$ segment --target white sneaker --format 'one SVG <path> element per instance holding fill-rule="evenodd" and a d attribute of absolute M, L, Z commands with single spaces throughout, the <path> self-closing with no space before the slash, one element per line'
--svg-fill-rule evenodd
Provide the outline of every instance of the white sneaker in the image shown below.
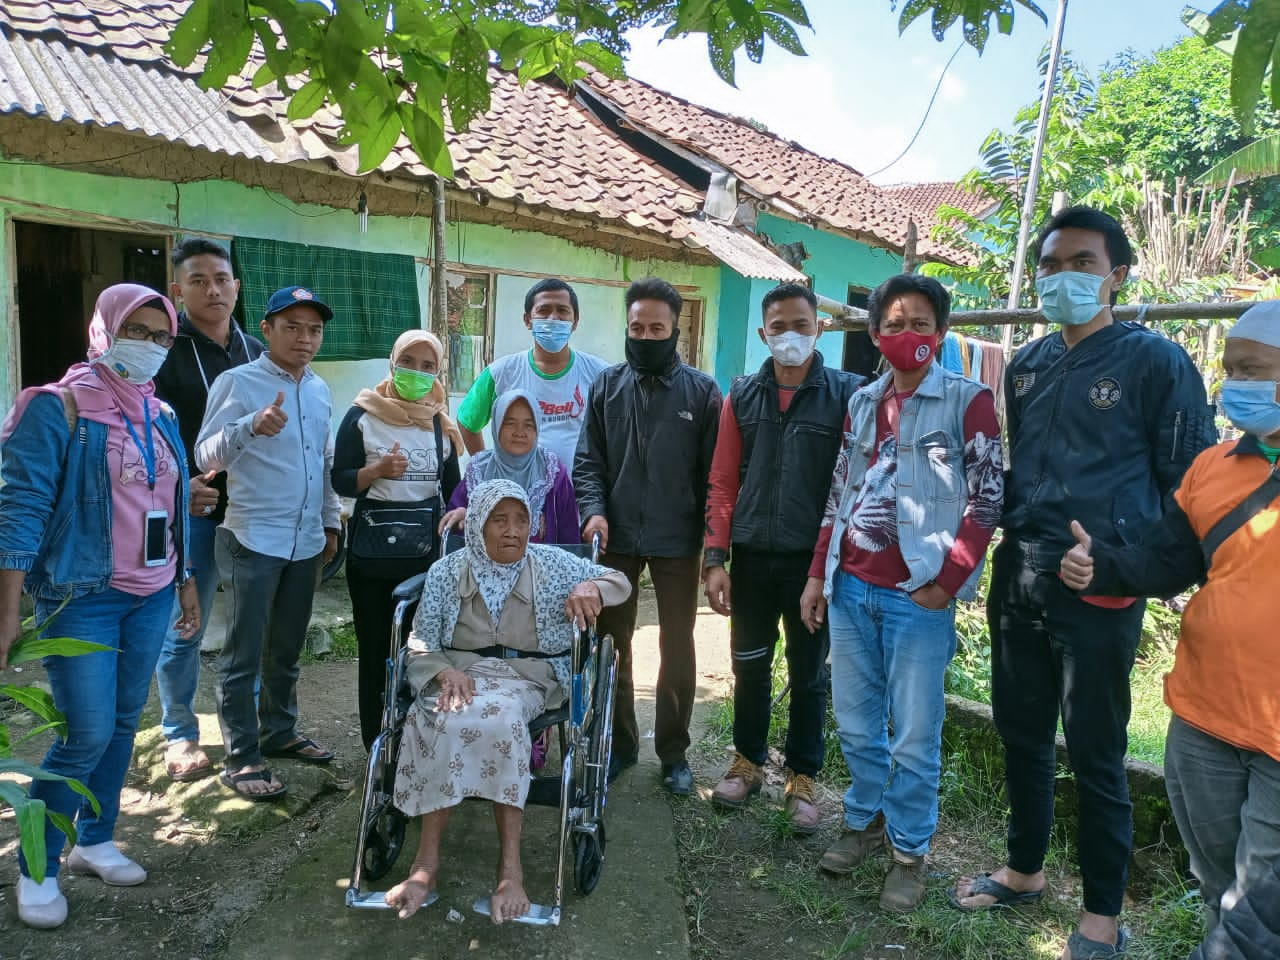
<path fill-rule="evenodd" d="M 110 885 L 121 886 L 136 886 L 148 879 L 146 870 L 121 852 L 112 840 L 94 845 L 74 846 L 66 862 L 67 871 L 77 874 L 94 874 Z"/>
<path fill-rule="evenodd" d="M 16 889 L 18 918 L 27 926 L 39 929 L 50 929 L 60 927 L 66 920 L 68 908 L 66 899 L 59 887 L 55 876 L 47 876 L 42 883 L 37 883 L 31 878 L 20 874 Z"/>

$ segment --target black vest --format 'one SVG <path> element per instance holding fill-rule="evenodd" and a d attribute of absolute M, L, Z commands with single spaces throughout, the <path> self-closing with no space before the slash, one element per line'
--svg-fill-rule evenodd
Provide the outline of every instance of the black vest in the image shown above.
<path fill-rule="evenodd" d="M 831 486 L 834 467 L 843 437 L 843 426 L 851 396 L 864 381 L 852 373 L 825 367 L 822 355 L 816 352 L 805 380 L 797 389 L 786 413 L 781 413 L 772 358 L 766 361 L 759 372 L 734 379 L 729 398 L 742 439 L 742 454 L 739 473 L 740 489 L 734 509 L 731 533 L 731 546 L 777 553 L 813 551 Z"/>

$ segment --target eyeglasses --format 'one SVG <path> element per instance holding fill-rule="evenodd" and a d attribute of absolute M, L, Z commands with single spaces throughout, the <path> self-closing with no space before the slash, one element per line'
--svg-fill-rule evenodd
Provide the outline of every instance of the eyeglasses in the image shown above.
<path fill-rule="evenodd" d="M 174 336 L 167 330 L 154 330 L 142 324 L 132 323 L 126 323 L 119 328 L 118 335 L 131 340 L 143 340 L 147 339 L 164 348 L 169 348 L 175 340 Z"/>

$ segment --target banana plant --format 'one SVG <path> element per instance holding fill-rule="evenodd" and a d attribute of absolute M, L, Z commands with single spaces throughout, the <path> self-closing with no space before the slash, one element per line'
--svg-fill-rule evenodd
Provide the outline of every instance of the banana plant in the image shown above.
<path fill-rule="evenodd" d="M 65 717 L 57 708 L 50 694 L 36 685 L 0 685 L 0 698 L 7 697 L 36 716 L 42 722 L 13 742 L 7 723 L 0 722 L 0 775 L 13 774 L 34 780 L 65 782 L 71 789 L 88 800 L 96 813 L 101 811 L 98 802 L 89 789 L 77 780 L 51 773 L 14 756 L 14 746 L 48 731 L 65 738 L 67 729 Z M 0 781 L 0 808 L 7 806 L 14 810 L 19 830 L 20 845 L 32 878 L 37 882 L 44 881 L 46 860 L 45 823 L 50 821 L 74 844 L 76 840 L 75 826 L 70 818 L 48 809 L 42 800 L 30 797 L 27 786 L 3 777 Z M 10 666 L 48 656 L 74 656 L 115 649 L 101 644 L 65 637 L 42 637 L 45 628 L 58 611 L 38 626 L 31 617 L 24 620 L 19 638 L 11 648 L 8 659 Z"/>

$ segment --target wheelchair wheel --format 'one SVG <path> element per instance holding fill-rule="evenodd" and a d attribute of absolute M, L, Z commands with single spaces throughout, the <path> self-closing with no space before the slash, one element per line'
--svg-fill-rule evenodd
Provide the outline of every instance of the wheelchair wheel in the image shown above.
<path fill-rule="evenodd" d="M 373 812 L 365 826 L 363 869 L 366 878 L 376 881 L 386 875 L 395 863 L 403 847 L 408 819 L 404 814 L 391 804 L 388 799 L 378 806 Z"/>
<path fill-rule="evenodd" d="M 595 888 L 600 878 L 603 869 L 606 838 L 604 825 L 602 821 L 597 826 L 596 835 L 575 832 L 572 839 L 574 851 L 574 878 L 576 890 L 584 895 L 589 895 Z"/>

